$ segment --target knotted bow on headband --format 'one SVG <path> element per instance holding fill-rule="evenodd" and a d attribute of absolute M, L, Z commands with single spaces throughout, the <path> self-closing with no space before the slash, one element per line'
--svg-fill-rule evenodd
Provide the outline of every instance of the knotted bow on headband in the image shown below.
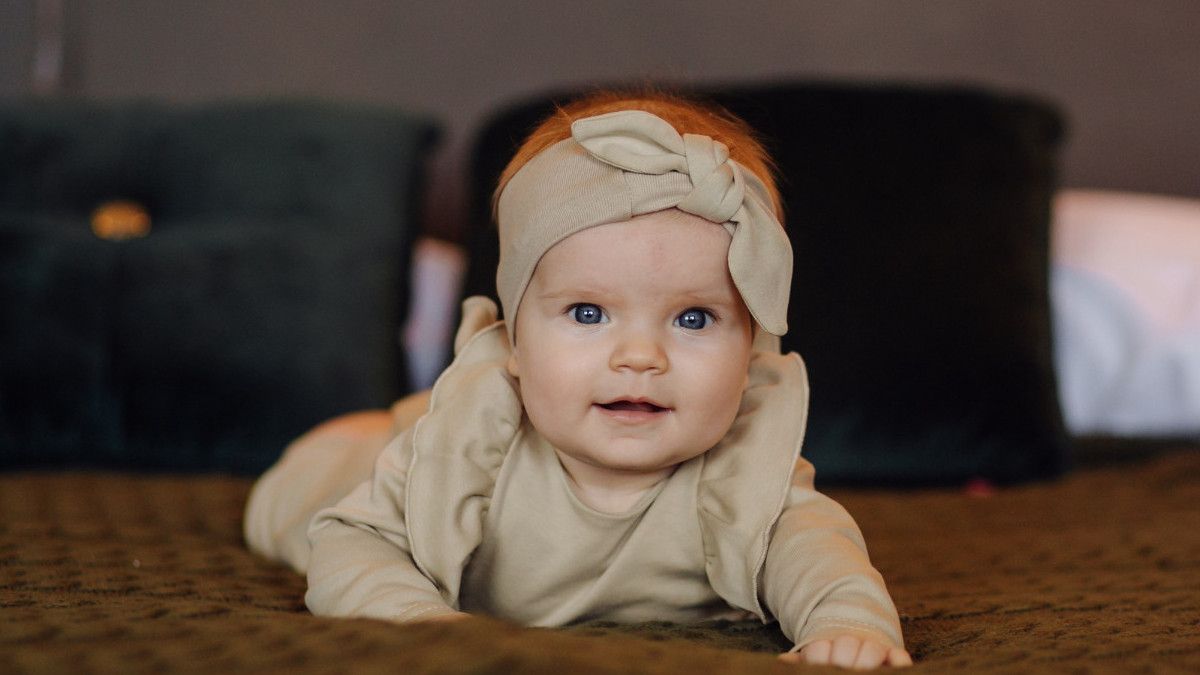
<path fill-rule="evenodd" d="M 727 146 L 705 135 L 679 134 L 668 122 L 646 111 L 625 110 L 577 120 L 572 125 L 573 138 L 556 143 L 534 157 L 512 177 L 499 198 L 497 213 L 502 248 L 496 283 L 512 340 L 516 310 L 538 262 L 547 250 L 570 235 L 593 226 L 629 220 L 635 216 L 675 207 L 726 227 L 732 236 L 727 262 L 732 279 L 757 324 L 777 337 L 787 332 L 786 313 L 791 284 L 792 256 L 789 240 L 770 207 L 769 194 L 760 179 L 729 158 Z"/>

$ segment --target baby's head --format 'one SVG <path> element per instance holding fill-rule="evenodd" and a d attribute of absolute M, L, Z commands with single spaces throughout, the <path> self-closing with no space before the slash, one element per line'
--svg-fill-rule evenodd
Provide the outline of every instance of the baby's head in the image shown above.
<path fill-rule="evenodd" d="M 514 347 L 508 369 L 517 378 L 530 423 L 562 453 L 589 466 L 627 473 L 658 472 L 702 453 L 725 436 L 735 419 L 747 378 L 755 331 L 783 334 L 791 272 L 791 249 L 778 218 L 778 199 L 765 153 L 742 121 L 720 111 L 672 96 L 601 93 L 562 108 L 533 132 L 504 172 L 496 195 L 502 254 L 496 282 Z"/>

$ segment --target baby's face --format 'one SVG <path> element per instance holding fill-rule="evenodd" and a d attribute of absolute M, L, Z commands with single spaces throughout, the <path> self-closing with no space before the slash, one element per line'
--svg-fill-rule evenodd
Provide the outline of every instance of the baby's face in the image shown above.
<path fill-rule="evenodd" d="M 550 249 L 541 259 L 518 309 L 511 371 L 519 378 L 520 390 L 530 422 L 554 447 L 574 460 L 624 476 L 657 472 L 706 452 L 724 436 L 735 419 L 747 378 L 752 339 L 752 320 L 727 270 L 726 258 L 731 237 L 722 227 L 690 214 L 669 210 L 637 217 L 630 221 L 593 227 L 571 236 Z"/>

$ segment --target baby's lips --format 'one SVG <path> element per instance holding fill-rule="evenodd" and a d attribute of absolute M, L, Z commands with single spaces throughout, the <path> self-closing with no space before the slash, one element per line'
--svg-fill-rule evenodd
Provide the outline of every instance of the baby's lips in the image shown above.
<path fill-rule="evenodd" d="M 609 410 L 618 411 L 657 412 L 663 412 L 670 409 L 657 403 L 652 400 L 643 398 L 622 398 L 599 404 L 602 407 Z"/>

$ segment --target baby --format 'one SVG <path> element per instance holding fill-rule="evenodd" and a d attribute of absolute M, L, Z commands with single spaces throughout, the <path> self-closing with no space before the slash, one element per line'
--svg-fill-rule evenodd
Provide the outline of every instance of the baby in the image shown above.
<path fill-rule="evenodd" d="M 468 299 L 456 342 L 456 358 L 427 396 L 408 399 L 393 408 L 394 428 L 381 413 L 334 421 L 298 440 L 256 486 L 247 508 L 246 537 L 253 549 L 308 573 L 307 606 L 318 615 L 375 617 L 399 621 L 453 620 L 473 611 L 538 626 L 558 626 L 589 620 L 689 622 L 720 617 L 775 619 L 796 647 L 782 659 L 862 668 L 909 664 L 896 612 L 852 519 L 840 506 L 813 490 L 813 467 L 799 456 L 808 405 L 808 382 L 799 356 L 779 354 L 791 281 L 791 255 L 766 155 L 744 124 L 725 113 L 665 94 L 595 93 L 558 111 L 532 133 L 501 177 L 496 206 L 502 249 L 497 281 L 505 322 L 486 298 Z"/>

